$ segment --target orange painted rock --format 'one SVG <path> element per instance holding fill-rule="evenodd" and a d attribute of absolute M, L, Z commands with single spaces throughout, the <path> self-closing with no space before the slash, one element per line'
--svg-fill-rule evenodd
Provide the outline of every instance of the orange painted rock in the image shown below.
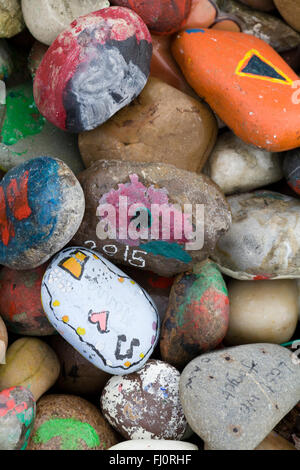
<path fill-rule="evenodd" d="M 204 98 L 223 121 L 232 129 L 235 134 L 247 143 L 273 152 L 287 150 L 298 147 L 300 143 L 300 106 L 296 106 L 292 99 L 295 90 L 291 87 L 299 78 L 277 53 L 265 42 L 255 37 L 242 33 L 201 29 L 191 29 L 178 34 L 172 48 L 173 55 L 180 66 L 188 82 L 200 96 Z"/>
<path fill-rule="evenodd" d="M 215 4 L 212 0 L 192 0 L 191 4 L 191 8 L 188 16 L 184 25 L 185 29 L 195 28 L 199 27 L 203 27 L 207 28 L 213 24 L 218 14 L 218 10 Z"/>

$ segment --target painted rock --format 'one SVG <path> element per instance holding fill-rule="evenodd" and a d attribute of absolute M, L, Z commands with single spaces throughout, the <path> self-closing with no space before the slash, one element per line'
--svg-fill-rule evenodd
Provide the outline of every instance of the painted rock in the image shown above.
<path fill-rule="evenodd" d="M 191 427 L 207 444 L 209 449 L 220 450 L 253 450 L 272 430 L 277 423 L 293 408 L 300 398 L 300 366 L 293 363 L 290 352 L 281 346 L 265 343 L 249 345 L 244 345 L 206 354 L 195 359 L 188 364 L 181 375 L 180 384 L 180 398 L 187 421 Z"/>
<path fill-rule="evenodd" d="M 6 351 L 8 343 L 8 339 L 7 330 L 4 322 L 0 316 L 0 364 L 4 364 L 5 363 L 5 359 Z"/>
<path fill-rule="evenodd" d="M 9 38 L 17 34 L 23 30 L 25 26 L 21 8 L 20 0 L 0 0 L 0 38 Z"/>
<path fill-rule="evenodd" d="M 37 401 L 57 380 L 60 370 L 60 365 L 57 357 L 51 347 L 39 339 L 35 338 L 20 338 L 10 345 L 7 352 L 5 365 L 0 365 L 0 390 L 18 385 L 28 388 L 31 392 Z"/>
<path fill-rule="evenodd" d="M 34 85 L 34 97 L 38 108 L 45 118 L 61 129 L 76 133 L 93 129 L 106 121 L 140 94 L 146 83 L 149 75 L 152 50 L 151 37 L 146 25 L 135 12 L 119 7 L 112 7 L 97 11 L 73 21 L 69 28 L 60 34 L 52 44 L 44 56 L 35 76 Z"/>
<path fill-rule="evenodd" d="M 122 442 L 111 447 L 109 450 L 123 451 L 128 450 L 173 450 L 177 451 L 184 450 L 182 451 L 198 450 L 198 447 L 195 445 L 187 442 L 172 440 L 143 439 L 136 439 L 134 440 L 130 440 Z"/>
<path fill-rule="evenodd" d="M 286 153 L 284 158 L 283 165 L 283 172 L 289 186 L 298 194 L 300 194 L 300 148 L 293 150 Z"/>
<path fill-rule="evenodd" d="M 299 254 L 300 250 L 300 200 L 274 192 L 263 190 L 228 197 L 233 217 L 233 223 L 227 234 L 220 238 L 211 257 L 217 262 L 224 273 L 236 279 L 249 280 L 288 278 L 300 278 Z"/>
<path fill-rule="evenodd" d="M 77 230 L 83 216 L 85 205 L 83 192 L 77 180 L 67 165 L 60 160 L 48 157 L 40 157 L 28 161 L 6 173 L 0 184 L 0 263 L 14 269 L 30 269 L 41 265 L 68 243 Z"/>
<path fill-rule="evenodd" d="M 104 388 L 101 397 L 101 406 L 104 416 L 113 427 L 126 439 L 162 439 L 179 440 L 184 436 L 187 426 L 179 398 L 179 384 L 180 374 L 173 366 L 158 360 L 150 360 L 141 370 L 127 376 L 121 377 L 116 376 L 111 378 Z"/>
<path fill-rule="evenodd" d="M 38 41 L 35 41 L 30 51 L 28 58 L 28 67 L 31 75 L 34 80 L 35 76 L 35 75 L 38 68 L 44 56 L 48 49 L 48 46 Z"/>
<path fill-rule="evenodd" d="M 218 238 L 227 231 L 231 222 L 231 215 L 225 198 L 216 186 L 205 176 L 178 169 L 172 165 L 118 161 L 103 161 L 96 162 L 79 176 L 85 195 L 87 207 L 81 227 L 73 239 L 73 244 L 95 248 L 118 263 L 153 271 L 159 275 L 169 277 L 175 274 L 189 270 L 194 263 L 206 259 L 209 253 L 213 251 Z M 109 207 L 109 216 L 106 216 L 106 207 Z M 193 212 L 192 217 L 187 212 L 190 208 Z M 109 234 L 105 229 L 108 225 Z M 203 210 L 205 214 L 203 225 Z"/>
<path fill-rule="evenodd" d="M 62 2 L 59 0 L 22 0 L 22 8 L 25 24 L 33 36 L 39 41 L 49 46 L 61 32 L 68 27 L 71 22 L 78 17 L 92 12 L 98 10 L 109 7 L 110 4 L 108 0 L 67 0 Z"/>
<path fill-rule="evenodd" d="M 13 71 L 14 65 L 13 66 L 12 54 L 7 42 L 3 39 L 0 39 L 0 80 L 4 80 L 6 81 L 11 75 Z"/>
<path fill-rule="evenodd" d="M 216 347 L 223 339 L 227 331 L 229 319 L 229 305 L 227 289 L 221 274 L 215 263 L 209 260 L 194 266 L 193 272 L 181 274 L 176 278 L 171 290 L 168 308 L 162 326 L 160 344 L 161 355 L 163 360 L 180 369 L 187 365 L 191 360 L 203 352 Z"/>
<path fill-rule="evenodd" d="M 28 450 L 103 450 L 107 449 L 118 442 L 114 433 L 97 408 L 83 398 L 71 395 L 53 395 L 44 396 L 38 403 L 34 425 L 28 446 Z"/>
<path fill-rule="evenodd" d="M 295 446 L 293 446 L 290 442 L 283 438 L 278 434 L 273 431 L 256 447 L 255 451 L 256 450 L 296 450 Z"/>
<path fill-rule="evenodd" d="M 173 54 L 180 66 L 188 82 L 200 96 L 204 98 L 221 119 L 233 130 L 235 134 L 247 143 L 273 152 L 288 150 L 299 146 L 300 134 L 298 124 L 300 116 L 300 107 L 293 104 L 291 97 L 293 90 L 293 83 L 299 78 L 277 53 L 265 42 L 251 35 L 224 31 L 198 29 L 182 32 L 178 35 L 172 47 Z M 268 119 L 271 114 L 273 119 Z"/>
<path fill-rule="evenodd" d="M 259 149 L 245 143 L 231 132 L 227 132 L 219 136 L 216 144 L 205 165 L 203 172 L 209 176 L 221 189 L 226 194 L 230 194 L 238 192 L 246 192 L 278 181 L 283 178 L 282 165 L 282 156 L 278 153 L 272 153 L 265 150 Z"/>
<path fill-rule="evenodd" d="M 223 12 L 235 15 L 240 21 L 242 26 L 242 30 L 244 33 L 253 35 L 271 45 L 276 51 L 281 52 L 292 49 L 300 44 L 300 35 L 286 24 L 285 22 L 267 13 L 256 11 L 241 4 L 240 2 L 232 0 L 217 0 L 217 5 Z"/>
<path fill-rule="evenodd" d="M 67 342 L 59 335 L 51 337 L 50 344 L 57 355 L 61 365 L 60 374 L 54 388 L 63 393 L 77 394 L 79 395 L 90 394 L 88 395 L 99 394 L 110 377 L 110 375 L 92 365 L 92 363 L 88 361 Z"/>
<path fill-rule="evenodd" d="M 41 294 L 43 307 L 51 323 L 65 339 L 87 359 L 100 369 L 112 374 L 128 374 L 142 367 L 151 355 L 159 336 L 159 318 L 156 308 L 151 299 L 143 289 L 109 261 L 97 253 L 84 248 L 76 247 L 63 249 L 52 261 L 47 269 L 42 283 Z"/>
<path fill-rule="evenodd" d="M 191 6 L 191 0 L 152 0 L 151 2 L 138 0 L 111 0 L 111 4 L 129 8 L 135 11 L 144 21 L 152 32 L 159 34 L 170 34 L 175 32 L 184 27 L 186 18 L 188 16 Z"/>
<path fill-rule="evenodd" d="M 216 119 L 207 106 L 182 92 L 155 78 L 150 78 L 142 93 L 130 106 L 123 109 L 103 125 L 93 130 L 80 134 L 79 139 L 80 152 L 86 167 L 100 159 L 169 163 L 186 170 L 200 172 L 215 143 L 218 130 Z"/>
<path fill-rule="evenodd" d="M 174 277 L 166 277 L 160 276 L 150 271 L 143 271 L 136 268 L 127 266 L 123 266 L 125 273 L 129 275 L 133 280 L 137 281 L 142 288 L 149 294 L 151 298 L 154 302 L 158 310 L 161 321 L 164 317 L 168 306 L 170 292 L 172 285 L 174 281 Z M 300 296 L 299 301 L 300 303 Z"/>
<path fill-rule="evenodd" d="M 78 149 L 76 136 L 67 133 L 59 129 L 47 121 L 39 112 L 35 104 L 33 96 L 32 83 L 27 82 L 7 90 L 6 105 L 6 113 L 0 134 L 0 168 L 6 171 L 35 157 L 39 157 L 46 154 L 52 157 L 57 157 L 66 163 L 75 174 L 79 172 L 84 168 Z"/>
<path fill-rule="evenodd" d="M 273 0 L 238 0 L 242 3 L 253 8 L 254 9 L 264 11 L 271 11 L 275 9 L 275 8 Z"/>
<path fill-rule="evenodd" d="M 33 427 L 36 407 L 34 398 L 31 392 L 27 389 L 21 386 L 14 387 L 5 389 L 0 392 L 0 450 L 25 450 L 27 446 L 28 440 Z"/>
<path fill-rule="evenodd" d="M 5 322 L 9 331 L 22 335 L 37 336 L 52 335 L 56 331 L 49 322 L 43 310 L 41 303 L 41 285 L 43 276 L 46 269 L 46 264 L 37 268 L 30 270 L 19 271 L 10 269 L 5 267 L 0 271 L 0 287 L 1 291 L 0 302 L 0 314 Z"/>
<path fill-rule="evenodd" d="M 265 342 L 279 344 L 284 343 L 290 340 L 294 333 L 298 322 L 298 295 L 297 282 L 294 280 L 262 280 L 258 282 L 232 280 L 228 285 L 230 308 L 229 326 L 225 340 L 226 344 L 235 345 Z"/>
<path fill-rule="evenodd" d="M 292 0 L 274 0 L 275 5 L 286 22 L 296 30 L 300 32 L 300 6 L 299 2 Z"/>

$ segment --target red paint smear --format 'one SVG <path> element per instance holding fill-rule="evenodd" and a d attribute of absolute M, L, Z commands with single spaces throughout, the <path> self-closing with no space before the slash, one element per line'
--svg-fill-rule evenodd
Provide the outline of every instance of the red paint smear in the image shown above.
<path fill-rule="evenodd" d="M 148 279 L 148 283 L 154 288 L 166 289 L 172 286 L 172 285 L 174 281 L 174 277 L 170 278 L 162 277 L 163 276 L 158 276 L 156 277 L 149 277 Z"/>
<path fill-rule="evenodd" d="M 267 280 L 271 278 L 271 275 L 266 274 L 264 275 L 257 275 L 253 277 L 253 280 Z"/>
<path fill-rule="evenodd" d="M 300 194 L 300 181 L 298 178 L 296 181 L 296 185 L 295 183 L 294 185 L 292 181 L 287 181 L 288 185 L 290 186 L 292 190 L 296 192 L 298 194 Z"/>
<path fill-rule="evenodd" d="M 27 218 L 31 215 L 31 210 L 28 203 L 28 185 L 29 171 L 25 171 L 24 175 L 20 179 L 20 184 L 18 189 L 17 179 L 12 179 L 7 188 L 7 198 L 8 204 L 15 218 L 20 221 Z"/>
<path fill-rule="evenodd" d="M 7 219 L 6 208 L 5 196 L 3 188 L 4 187 L 0 187 L 0 234 L 2 242 L 5 246 L 7 246 L 9 242 L 10 238 L 15 236 L 14 228 L 12 223 L 11 221 Z"/>

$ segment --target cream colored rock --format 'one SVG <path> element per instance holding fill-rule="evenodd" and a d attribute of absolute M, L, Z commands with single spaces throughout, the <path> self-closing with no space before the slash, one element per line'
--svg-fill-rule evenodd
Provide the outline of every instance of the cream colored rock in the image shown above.
<path fill-rule="evenodd" d="M 243 281 L 233 280 L 228 283 L 229 302 L 230 308 L 229 327 L 225 339 L 225 343 L 229 345 L 235 345 L 266 342 L 280 344 L 289 341 L 293 334 L 296 328 L 298 320 L 298 292 L 296 280 L 278 280 L 270 281 L 266 280 L 256 281 Z"/>
<path fill-rule="evenodd" d="M 6 388 L 17 386 L 28 387 L 34 396 L 36 401 L 55 383 L 59 375 L 60 369 L 60 363 L 54 351 L 44 342 L 36 338 L 27 338 L 20 338 L 10 345 L 7 352 L 5 365 L 0 365 L 0 391 Z"/>
<path fill-rule="evenodd" d="M 288 441 L 278 434 L 276 432 L 272 431 L 256 448 L 255 450 L 296 450 L 295 446 L 294 446 Z"/>
<path fill-rule="evenodd" d="M 0 316 L 0 364 L 4 364 L 5 362 L 5 358 L 8 341 L 8 339 L 7 330 L 4 322 Z"/>
<path fill-rule="evenodd" d="M 173 451 L 179 450 L 183 450 L 187 451 L 194 450 L 198 450 L 198 447 L 195 445 L 187 442 L 172 440 L 167 440 L 145 439 L 136 439 L 134 440 L 130 440 L 119 443 L 109 448 L 108 450 L 121 450 L 119 451 L 128 450 L 175 450 Z"/>
<path fill-rule="evenodd" d="M 290 26 L 291 26 L 296 30 L 300 32 L 300 4 L 299 0 L 274 0 L 274 2 L 277 8 L 282 16 Z"/>
<path fill-rule="evenodd" d="M 213 114 L 207 106 L 182 92 L 155 78 L 150 78 L 145 88 L 136 100 L 129 106 L 124 108 L 104 124 L 93 130 L 79 134 L 79 148 L 86 168 L 99 159 L 166 163 L 173 164 L 178 168 L 190 171 L 200 172 L 215 143 L 218 130 L 217 124 Z"/>
<path fill-rule="evenodd" d="M 22 9 L 26 25 L 34 37 L 39 41 L 45 44 L 50 45 L 54 40 L 75 18 L 110 6 L 110 4 L 108 0 L 29 0 L 22 0 Z"/>
<path fill-rule="evenodd" d="M 20 0 L 0 0 L 0 38 L 9 38 L 17 34 L 23 30 L 25 26 L 21 8 Z"/>
<path fill-rule="evenodd" d="M 245 143 L 231 132 L 226 132 L 218 138 L 216 145 L 207 161 L 203 171 L 220 187 L 225 194 L 230 194 L 238 192 L 244 192 L 264 186 L 280 180 L 283 176 L 281 161 L 282 158 L 279 153 L 273 153 L 253 147 Z"/>

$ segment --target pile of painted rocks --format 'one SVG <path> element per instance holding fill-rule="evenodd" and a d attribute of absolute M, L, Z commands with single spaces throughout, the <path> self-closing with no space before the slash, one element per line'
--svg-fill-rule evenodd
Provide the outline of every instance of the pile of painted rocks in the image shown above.
<path fill-rule="evenodd" d="M 300 275 L 300 82 L 300 2 L 293 0 L 110 0 L 0 0 L 0 171 L 0 449 L 58 450 L 62 449 L 263 450 L 300 449 L 300 344 L 298 279 Z"/>

